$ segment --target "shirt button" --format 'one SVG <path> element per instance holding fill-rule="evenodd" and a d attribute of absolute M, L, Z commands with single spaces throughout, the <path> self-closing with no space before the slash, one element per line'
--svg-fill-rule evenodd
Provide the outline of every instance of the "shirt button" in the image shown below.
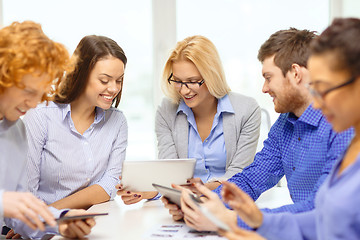
<path fill-rule="evenodd" d="M 209 140 L 205 140 L 206 144 L 208 141 Z"/>
<path fill-rule="evenodd" d="M 300 139 L 302 138 L 298 137 L 298 141 L 302 140 Z"/>
<path fill-rule="evenodd" d="M 293 167 L 293 171 L 295 171 L 295 167 Z"/>

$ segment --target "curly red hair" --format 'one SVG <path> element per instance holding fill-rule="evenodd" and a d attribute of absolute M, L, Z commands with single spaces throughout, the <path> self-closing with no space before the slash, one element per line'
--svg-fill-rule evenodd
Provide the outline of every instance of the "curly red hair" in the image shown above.
<path fill-rule="evenodd" d="M 12 86 L 16 86 L 20 88 L 24 87 L 21 82 L 23 76 L 27 74 L 41 74 L 46 73 L 49 77 L 48 84 L 53 85 L 52 90 L 43 97 L 43 100 L 49 100 L 55 93 L 60 82 L 63 78 L 65 72 L 71 71 L 72 64 L 70 62 L 69 54 L 65 47 L 61 44 L 53 41 L 46 36 L 42 30 L 41 25 L 30 21 L 21 22 L 15 22 L 8 26 L 1 29 L 0 32 L 0 94 L 7 88 Z"/>

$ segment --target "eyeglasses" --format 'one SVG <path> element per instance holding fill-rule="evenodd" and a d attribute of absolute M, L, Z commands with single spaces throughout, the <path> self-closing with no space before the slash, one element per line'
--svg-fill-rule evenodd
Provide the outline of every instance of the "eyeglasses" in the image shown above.
<path fill-rule="evenodd" d="M 353 77 L 344 83 L 334 87 L 328 89 L 324 91 L 319 91 L 315 89 L 312 87 L 310 86 L 317 82 L 312 82 L 307 84 L 307 87 L 311 95 L 315 98 L 320 99 L 324 99 L 327 94 L 335 90 L 348 85 L 354 82 L 357 78 L 358 77 Z"/>
<path fill-rule="evenodd" d="M 182 87 L 182 85 L 184 85 L 189 89 L 196 90 L 200 88 L 200 86 L 204 84 L 205 80 L 203 79 L 199 81 L 193 82 L 185 82 L 179 81 L 172 79 L 173 75 L 173 73 L 172 72 L 168 79 L 168 83 L 173 86 L 177 89 L 181 89 Z"/>

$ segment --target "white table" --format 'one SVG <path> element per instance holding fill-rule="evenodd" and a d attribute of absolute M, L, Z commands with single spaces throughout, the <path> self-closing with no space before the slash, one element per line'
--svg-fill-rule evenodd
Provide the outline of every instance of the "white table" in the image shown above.
<path fill-rule="evenodd" d="M 97 223 L 88 237 L 88 239 L 102 239 L 110 240 L 114 239 L 137 240 L 143 239 L 147 232 L 151 231 L 156 226 L 162 224 L 175 224 L 179 222 L 173 221 L 166 208 L 165 208 L 160 200 L 152 201 L 142 201 L 136 204 L 130 205 L 124 205 L 120 197 L 116 197 L 114 201 L 104 203 L 95 205 L 88 210 L 91 212 L 109 212 L 110 215 L 96 218 Z M 262 195 L 257 201 L 258 206 L 262 208 L 267 207 L 274 208 L 286 204 L 291 203 L 287 187 L 275 187 L 262 194 Z M 63 237 L 57 236 L 52 239 L 64 239 Z"/>
<path fill-rule="evenodd" d="M 174 223 L 174 222 L 160 200 L 152 201 L 142 201 L 136 204 L 130 205 L 124 205 L 120 197 L 115 197 L 115 200 L 100 204 L 95 205 L 90 208 L 88 212 L 108 212 L 109 216 L 96 217 L 96 226 L 93 228 L 91 233 L 88 237 L 88 239 L 100 239 L 104 240 L 119 239 L 134 240 L 139 239 L 143 239 L 144 234 L 151 229 L 157 224 L 163 224 Z M 63 239 L 60 236 L 53 239 Z"/>

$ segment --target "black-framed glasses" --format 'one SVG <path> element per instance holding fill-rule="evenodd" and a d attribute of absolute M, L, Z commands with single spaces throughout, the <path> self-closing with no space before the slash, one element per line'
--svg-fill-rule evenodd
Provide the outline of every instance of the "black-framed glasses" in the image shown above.
<path fill-rule="evenodd" d="M 168 83 L 173 86 L 177 89 L 181 89 L 182 87 L 182 85 L 184 85 L 189 89 L 191 89 L 196 90 L 200 88 L 200 86 L 204 84 L 205 80 L 203 79 L 199 81 L 193 82 L 185 82 L 179 81 L 172 79 L 173 75 L 173 74 L 172 72 L 168 79 Z"/>
<path fill-rule="evenodd" d="M 307 88 L 309 89 L 310 93 L 314 98 L 323 99 L 324 99 L 327 94 L 337 89 L 341 88 L 350 84 L 354 82 L 357 78 L 358 77 L 351 77 L 349 80 L 337 86 L 332 87 L 324 91 L 319 91 L 310 86 L 314 84 L 317 82 L 314 82 L 308 83 Z"/>

